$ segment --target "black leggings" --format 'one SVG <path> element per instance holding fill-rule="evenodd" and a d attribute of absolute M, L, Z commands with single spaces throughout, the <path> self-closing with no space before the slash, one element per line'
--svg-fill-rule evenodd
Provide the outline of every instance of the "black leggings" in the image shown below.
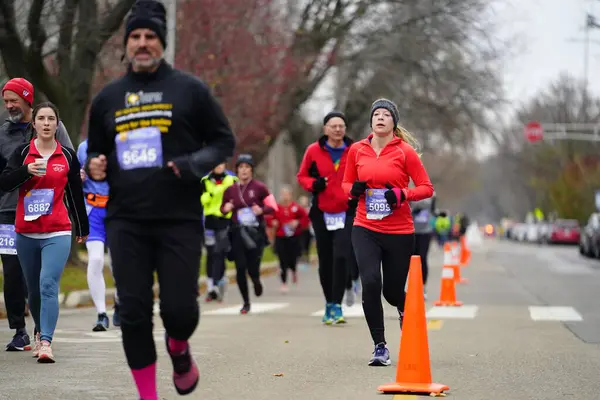
<path fill-rule="evenodd" d="M 318 257 L 320 281 L 325 299 L 327 303 L 341 304 L 346 286 L 348 273 L 346 263 L 347 258 L 346 253 L 349 240 L 348 229 L 343 229 L 332 231 L 327 230 L 322 212 L 316 209 L 311 212 L 311 220 L 315 234 L 316 244 Z"/>
<path fill-rule="evenodd" d="M 28 293 L 21 266 L 17 255 L 1 255 L 3 270 L 3 286 L 5 305 L 9 328 L 15 330 L 24 329 L 26 324 L 25 319 L 25 310 L 26 300 Z"/>
<path fill-rule="evenodd" d="M 241 234 L 239 227 L 234 227 L 232 231 L 231 240 L 231 247 L 236 268 L 236 279 L 239 290 L 245 305 L 250 305 L 248 285 L 246 274 L 249 275 L 256 290 L 257 285 L 260 285 L 260 267 L 264 248 L 266 241 L 263 237 L 256 243 L 256 247 L 251 249 L 247 248 Z"/>
<path fill-rule="evenodd" d="M 359 279 L 359 272 L 358 265 L 354 251 L 352 243 L 352 234 L 354 219 L 354 217 L 350 215 L 347 215 L 345 229 L 344 227 L 346 238 L 346 260 L 348 272 L 347 276 L 346 289 L 352 289 L 352 282 Z"/>
<path fill-rule="evenodd" d="M 224 276 L 225 271 L 226 267 L 225 261 L 226 255 L 224 252 L 219 252 L 215 251 L 216 246 L 206 246 L 207 254 L 206 263 L 207 277 L 211 278 L 215 284 L 221 280 Z"/>
<path fill-rule="evenodd" d="M 302 232 L 299 239 L 300 240 L 301 252 L 300 256 L 305 256 L 308 260 L 310 253 L 310 249 L 312 241 L 312 235 L 309 229 L 307 229 Z"/>
<path fill-rule="evenodd" d="M 414 248 L 414 234 L 385 234 L 372 231 L 362 227 L 354 226 L 352 233 L 352 241 L 358 264 L 362 286 L 362 299 L 365 316 L 374 344 L 385 343 L 383 306 L 381 301 L 382 285 L 383 281 L 383 296 L 389 304 L 396 307 L 400 313 L 404 311 L 405 295 L 404 289 L 407 279 L 410 261 Z"/>
<path fill-rule="evenodd" d="M 203 241 L 203 231 L 201 221 L 179 222 L 138 222 L 122 220 L 109 220 L 106 224 L 108 244 L 111 252 L 113 271 L 119 297 L 119 312 L 121 319 L 122 340 L 127 361 L 131 369 L 141 369 L 156 362 L 156 352 L 153 334 L 154 272 L 157 273 L 160 290 L 160 313 L 167 335 L 174 339 L 184 341 L 189 339 L 195 330 L 199 321 L 199 306 L 197 301 L 199 268 Z"/>
<path fill-rule="evenodd" d="M 432 233 L 420 233 L 415 235 L 415 250 L 414 255 L 420 256 L 421 260 L 422 270 L 423 284 L 426 285 L 428 277 L 429 268 L 428 267 L 428 254 L 431 240 L 432 236 Z"/>
<path fill-rule="evenodd" d="M 301 244 L 300 242 L 301 236 L 293 236 L 291 237 L 276 237 L 275 242 L 275 251 L 279 259 L 280 265 L 282 283 L 287 283 L 288 269 L 295 273 L 301 252 Z"/>

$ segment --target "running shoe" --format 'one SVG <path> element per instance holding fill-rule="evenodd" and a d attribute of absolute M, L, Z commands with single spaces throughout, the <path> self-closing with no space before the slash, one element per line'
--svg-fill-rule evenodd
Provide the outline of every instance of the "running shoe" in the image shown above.
<path fill-rule="evenodd" d="M 106 313 L 100 313 L 99 315 L 98 313 L 98 318 L 92 330 L 95 332 L 98 332 L 107 331 L 109 327 L 109 319 Z"/>
<path fill-rule="evenodd" d="M 31 350 L 30 338 L 24 329 L 22 330 L 18 330 L 15 334 L 10 342 L 6 346 L 6 351 L 27 351 Z"/>
<path fill-rule="evenodd" d="M 343 315 L 342 308 L 341 304 L 332 304 L 331 309 L 331 317 L 334 324 L 342 324 L 346 323 L 346 322 Z"/>
<path fill-rule="evenodd" d="M 369 366 L 387 366 L 391 365 L 391 361 L 389 351 L 383 342 L 376 345 L 373 352 L 373 356 L 369 362 Z"/>

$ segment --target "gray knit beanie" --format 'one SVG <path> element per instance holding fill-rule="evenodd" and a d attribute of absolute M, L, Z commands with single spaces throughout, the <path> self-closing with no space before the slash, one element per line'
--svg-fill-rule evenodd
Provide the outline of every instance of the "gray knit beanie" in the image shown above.
<path fill-rule="evenodd" d="M 381 98 L 374 101 L 371 108 L 370 119 L 370 124 L 372 124 L 372 119 L 374 112 L 378 109 L 382 108 L 387 110 L 391 113 L 395 128 L 399 122 L 399 112 L 397 107 L 395 103 L 390 100 L 383 98 Z"/>

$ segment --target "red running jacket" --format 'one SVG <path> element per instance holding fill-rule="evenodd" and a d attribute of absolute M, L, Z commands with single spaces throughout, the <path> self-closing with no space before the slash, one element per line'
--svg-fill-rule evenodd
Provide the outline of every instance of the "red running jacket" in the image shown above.
<path fill-rule="evenodd" d="M 428 175 L 418 155 L 412 146 L 401 139 L 396 137 L 384 147 L 378 157 L 373 149 L 370 141 L 374 134 L 370 134 L 366 139 L 356 142 L 349 151 L 343 181 L 344 192 L 349 196 L 354 181 L 367 181 L 367 188 L 376 189 L 385 189 L 387 183 L 405 192 L 406 200 L 389 215 L 380 220 L 372 219 L 367 219 L 365 193 L 360 197 L 354 224 L 376 232 L 391 234 L 407 234 L 414 233 L 414 227 L 409 202 L 422 200 L 431 197 L 434 191 Z M 415 183 L 415 188 L 408 188 L 410 178 Z"/>

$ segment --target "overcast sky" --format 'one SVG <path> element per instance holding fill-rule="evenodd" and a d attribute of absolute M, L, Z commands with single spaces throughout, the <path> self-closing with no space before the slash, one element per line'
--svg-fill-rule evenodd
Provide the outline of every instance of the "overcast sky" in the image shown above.
<path fill-rule="evenodd" d="M 590 11 L 600 19 L 600 1 L 596 0 L 503 0 L 508 4 L 503 7 L 497 7 L 499 20 L 502 24 L 500 35 L 505 37 L 517 35 L 520 43 L 515 55 L 508 60 L 504 68 L 505 89 L 509 98 L 516 102 L 533 97 L 536 92 L 545 87 L 565 71 L 583 80 L 584 74 L 584 29 L 586 12 Z M 600 30 L 590 30 L 591 42 L 589 56 L 589 79 L 590 89 L 600 94 L 600 77 L 597 72 L 600 65 L 600 44 L 593 44 L 594 39 L 600 43 Z M 572 42 L 577 39 L 581 42 Z"/>

